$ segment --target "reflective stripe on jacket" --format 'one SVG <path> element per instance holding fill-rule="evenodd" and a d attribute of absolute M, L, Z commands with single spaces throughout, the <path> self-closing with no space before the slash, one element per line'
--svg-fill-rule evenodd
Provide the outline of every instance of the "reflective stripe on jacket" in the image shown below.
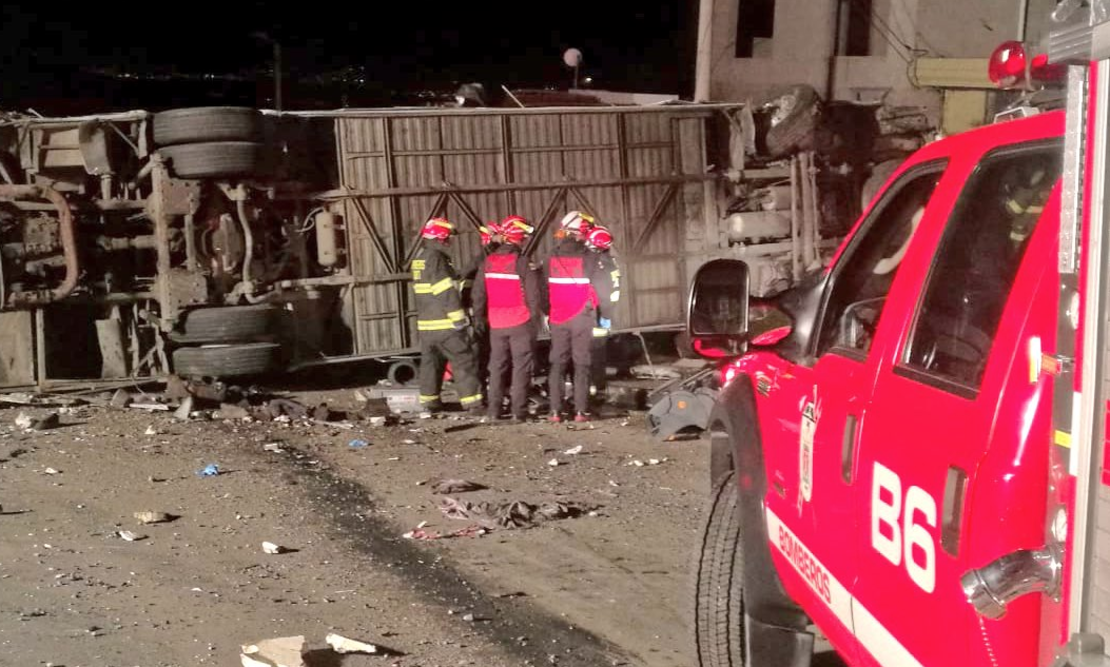
<path fill-rule="evenodd" d="M 588 308 L 592 311 L 600 311 L 600 316 L 609 318 L 610 307 L 608 286 L 599 264 L 580 243 L 564 239 L 554 250 L 547 263 L 547 273 L 550 323 L 556 325 L 570 321 Z"/>
<path fill-rule="evenodd" d="M 462 306 L 457 274 L 449 258 L 442 248 L 427 242 L 412 263 L 411 268 L 417 315 L 417 330 L 422 331 L 437 331 L 448 330 L 465 326 L 469 321 Z"/>
<path fill-rule="evenodd" d="M 530 320 L 531 314 L 529 307 L 525 300 L 525 292 L 522 278 L 517 267 L 519 255 L 515 253 L 496 253 L 487 257 L 484 263 L 484 284 L 486 291 L 487 308 L 489 325 L 494 329 L 503 329 L 522 325 Z"/>

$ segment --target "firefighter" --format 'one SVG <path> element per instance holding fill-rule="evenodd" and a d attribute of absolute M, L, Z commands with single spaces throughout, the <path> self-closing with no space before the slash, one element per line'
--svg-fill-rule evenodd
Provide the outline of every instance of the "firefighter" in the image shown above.
<path fill-rule="evenodd" d="M 472 258 L 463 275 L 463 307 L 473 314 L 474 322 L 474 330 L 478 354 L 477 365 L 480 385 L 486 388 L 488 381 L 487 369 L 490 357 L 490 350 L 487 332 L 480 329 L 481 319 L 476 316 L 479 312 L 475 305 L 474 298 L 475 277 L 483 265 L 486 258 L 500 246 L 503 242 L 497 222 L 488 222 L 478 228 L 481 247 Z"/>
<path fill-rule="evenodd" d="M 445 367 L 450 362 L 454 381 L 463 407 L 476 414 L 481 412 L 482 395 L 474 349 L 473 333 L 466 313 L 463 307 L 458 274 L 445 250 L 450 238 L 455 232 L 454 225 L 444 218 L 432 218 L 425 223 L 421 233 L 423 246 L 411 265 L 417 315 L 417 326 L 421 342 L 420 401 L 422 406 L 430 411 L 441 411 L 443 407 L 440 395 Z"/>
<path fill-rule="evenodd" d="M 499 247 L 502 243 L 502 239 L 499 233 L 498 223 L 494 222 L 489 222 L 478 228 L 480 237 L 481 247 L 471 260 L 463 274 L 465 281 L 473 281 L 474 277 L 483 264 L 485 258 Z"/>
<path fill-rule="evenodd" d="M 590 254 L 584 244 L 585 238 L 594 222 L 593 217 L 578 211 L 571 211 L 561 222 L 557 234 L 563 236 L 547 261 L 545 278 L 548 286 L 549 324 L 551 333 L 550 374 L 551 422 L 562 422 L 564 383 L 568 362 L 573 360 L 575 422 L 589 421 L 588 407 L 591 369 L 591 348 L 593 344 L 593 330 L 602 317 L 607 322 L 610 318 L 611 302 L 608 284 L 599 264 Z"/>
<path fill-rule="evenodd" d="M 614 311 L 620 297 L 620 271 L 616 261 L 611 252 L 613 238 L 611 233 L 605 226 L 593 225 L 586 236 L 585 244 L 591 255 L 597 262 L 608 284 L 609 300 Z M 593 330 L 593 335 L 590 395 L 595 397 L 607 387 L 606 367 L 607 363 L 607 347 L 612 324 L 610 319 L 599 317 L 597 325 Z"/>
<path fill-rule="evenodd" d="M 488 411 L 491 420 L 500 419 L 503 405 L 505 379 L 511 366 L 510 405 L 512 420 L 519 422 L 528 420 L 527 400 L 532 378 L 534 345 L 537 335 L 535 323 L 544 306 L 540 278 L 537 270 L 523 253 L 523 245 L 534 230 L 521 216 L 508 216 L 498 228 L 503 244 L 487 257 L 475 277 L 474 292 L 475 317 L 481 331 L 488 327 L 490 345 Z"/>

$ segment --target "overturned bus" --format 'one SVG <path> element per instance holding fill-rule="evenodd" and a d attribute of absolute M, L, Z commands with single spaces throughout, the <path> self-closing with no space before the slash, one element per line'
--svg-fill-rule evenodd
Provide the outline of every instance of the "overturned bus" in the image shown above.
<path fill-rule="evenodd" d="M 822 217 L 850 219 L 861 173 L 823 168 L 811 153 L 758 161 L 751 149 L 756 116 L 742 104 L 674 104 L 643 106 L 503 108 L 400 108 L 281 113 L 238 107 L 207 107 L 58 118 L 0 115 L 0 387 L 53 389 L 178 376 L 213 378 L 252 375 L 362 359 L 397 359 L 415 353 L 417 342 L 407 264 L 418 249 L 420 225 L 431 215 L 446 215 L 466 230 L 451 247 L 459 266 L 469 264 L 481 253 L 477 226 L 515 212 L 533 221 L 539 230 L 528 252 L 543 254 L 552 234 L 542 232 L 569 209 L 588 210 L 613 230 L 624 283 L 615 332 L 680 331 L 686 285 L 698 266 L 715 257 L 742 257 L 771 283 L 791 279 L 834 247 L 837 239 L 823 232 Z M 829 207 L 848 206 L 844 216 L 827 214 Z M 740 198 L 748 209 L 728 208 Z"/>

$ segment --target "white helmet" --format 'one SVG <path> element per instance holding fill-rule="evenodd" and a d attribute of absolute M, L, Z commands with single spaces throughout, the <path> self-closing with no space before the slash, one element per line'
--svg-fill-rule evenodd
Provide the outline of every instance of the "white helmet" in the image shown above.
<path fill-rule="evenodd" d="M 560 223 L 560 228 L 565 231 L 576 233 L 584 237 L 588 233 L 589 229 L 594 223 L 595 219 L 591 216 L 576 210 L 569 213 L 564 217 Z"/>

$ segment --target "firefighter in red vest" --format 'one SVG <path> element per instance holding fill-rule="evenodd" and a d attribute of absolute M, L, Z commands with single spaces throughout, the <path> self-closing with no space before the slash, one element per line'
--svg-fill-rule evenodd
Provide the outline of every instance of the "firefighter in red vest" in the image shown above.
<path fill-rule="evenodd" d="M 503 243 L 499 228 L 499 222 L 489 222 L 478 227 L 481 247 L 468 264 L 463 274 L 463 306 L 471 312 L 474 319 L 474 332 L 476 336 L 477 352 L 477 365 L 480 384 L 486 386 L 488 379 L 488 368 L 490 356 L 490 351 L 488 331 L 482 329 L 484 321 L 474 301 L 475 278 L 487 257 Z"/>
<path fill-rule="evenodd" d="M 620 270 L 611 251 L 613 240 L 611 232 L 603 225 L 593 225 L 587 234 L 585 243 L 590 252 L 590 256 L 597 261 L 608 283 L 609 300 L 614 310 L 620 298 Z M 590 395 L 596 399 L 597 394 L 604 391 L 607 386 L 606 366 L 607 358 L 607 346 L 612 325 L 611 320 L 600 317 L 593 331 L 592 365 Z"/>
<path fill-rule="evenodd" d="M 443 410 L 440 394 L 445 367 L 449 361 L 462 406 L 474 412 L 480 411 L 482 396 L 471 326 L 463 306 L 458 275 L 445 249 L 451 236 L 455 231 L 454 225 L 444 218 L 433 218 L 425 223 L 421 233 L 423 241 L 421 250 L 412 261 L 411 267 L 417 314 L 417 326 L 421 341 L 420 400 L 422 406 L 431 411 Z"/>
<path fill-rule="evenodd" d="M 480 330 L 488 326 L 490 345 L 488 411 L 490 419 L 500 419 L 503 405 L 505 378 L 511 367 L 510 404 L 512 419 L 523 422 L 528 418 L 527 401 L 533 367 L 533 348 L 537 333 L 536 323 L 544 307 L 540 275 L 523 253 L 523 244 L 534 230 L 523 217 L 510 215 L 496 228 L 503 244 L 486 258 L 475 278 L 473 297 L 475 318 L 481 321 Z"/>
<path fill-rule="evenodd" d="M 611 320 L 610 286 L 598 260 L 591 256 L 584 243 L 587 233 L 594 223 L 593 217 L 578 211 L 572 211 L 561 221 L 558 233 L 563 237 L 551 254 L 545 266 L 549 305 L 549 322 L 551 333 L 550 368 L 551 422 L 562 422 L 564 384 L 568 362 L 573 361 L 575 422 L 588 421 L 593 332 L 600 319 Z"/>

